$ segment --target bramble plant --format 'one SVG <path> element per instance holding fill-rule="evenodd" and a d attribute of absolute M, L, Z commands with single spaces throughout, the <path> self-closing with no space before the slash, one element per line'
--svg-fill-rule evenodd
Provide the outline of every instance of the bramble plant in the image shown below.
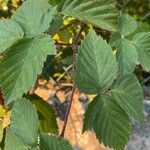
<path fill-rule="evenodd" d="M 141 123 L 144 119 L 143 114 L 143 94 L 142 89 L 138 80 L 134 73 L 135 67 L 140 64 L 146 71 L 150 71 L 150 32 L 137 32 L 138 24 L 132 17 L 127 14 L 118 11 L 115 0 L 55 0 L 48 2 L 48 0 L 25 0 L 22 4 L 12 16 L 10 19 L 0 19 L 0 86 L 3 94 L 5 105 L 11 112 L 10 126 L 6 126 L 6 136 L 3 137 L 4 143 L 4 150 L 67 150 L 71 150 L 72 146 L 63 138 L 65 133 L 68 118 L 73 98 L 74 92 L 76 87 L 82 92 L 91 95 L 96 95 L 90 104 L 89 104 L 84 116 L 83 132 L 89 130 L 93 131 L 100 142 L 109 147 L 118 150 L 123 149 L 129 140 L 131 133 L 131 118 Z M 57 32 L 61 32 L 57 20 L 66 16 L 75 18 L 71 21 L 79 26 L 79 30 L 72 40 L 72 42 L 69 46 L 73 51 L 73 74 L 71 74 L 74 84 L 69 105 L 61 134 L 58 137 L 58 128 L 55 113 L 50 105 L 37 96 L 28 94 L 30 87 L 34 87 L 37 79 L 37 75 L 42 72 L 43 65 L 48 55 L 56 55 L 58 46 L 62 45 L 51 37 Z M 105 38 L 95 32 L 97 28 L 108 32 L 112 36 L 108 39 Z M 88 32 L 81 41 L 81 35 L 88 27 Z"/>

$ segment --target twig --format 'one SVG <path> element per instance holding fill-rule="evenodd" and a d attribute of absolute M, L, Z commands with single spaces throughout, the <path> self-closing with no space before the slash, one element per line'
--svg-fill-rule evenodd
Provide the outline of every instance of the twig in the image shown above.
<path fill-rule="evenodd" d="M 64 137 L 65 132 L 67 123 L 68 121 L 70 110 L 72 105 L 74 93 L 75 91 L 75 87 L 74 85 L 71 93 L 71 96 L 69 104 L 65 117 L 64 125 L 63 126 L 62 131 L 60 135 L 62 137 Z"/>
<path fill-rule="evenodd" d="M 4 101 L 3 96 L 1 90 L 0 91 L 0 105 L 4 106 Z"/>
<path fill-rule="evenodd" d="M 149 76 L 141 82 L 141 85 L 143 85 L 149 81 L 150 80 L 150 76 Z"/>
<path fill-rule="evenodd" d="M 64 87 L 73 87 L 74 85 L 70 83 L 62 83 L 61 86 Z"/>
<path fill-rule="evenodd" d="M 125 11 L 125 9 L 126 5 L 132 0 L 128 0 L 123 4 L 118 3 L 120 2 L 116 2 L 117 7 L 123 12 Z"/>
<path fill-rule="evenodd" d="M 67 74 L 67 73 L 73 66 L 74 65 L 71 65 L 66 68 L 64 68 L 64 73 L 55 81 L 58 82 Z"/>
<path fill-rule="evenodd" d="M 76 69 L 76 56 L 78 44 L 79 39 L 82 32 L 85 26 L 85 24 L 81 23 L 81 27 L 79 33 L 74 37 L 73 42 L 72 48 L 73 50 L 73 71 L 77 70 Z M 73 98 L 75 91 L 75 85 L 73 85 L 70 99 L 68 109 L 67 107 L 67 112 L 66 112 L 64 124 L 60 135 L 62 137 L 64 137 L 65 132 L 69 116 L 73 100 Z"/>
<path fill-rule="evenodd" d="M 73 41 L 74 41 L 72 46 L 73 52 L 73 59 L 74 65 L 73 68 L 75 72 L 76 69 L 76 60 L 77 48 L 79 39 L 82 32 L 85 26 L 85 24 L 83 23 L 81 23 L 81 27 L 79 33 L 75 36 Z"/>
<path fill-rule="evenodd" d="M 68 47 L 72 47 L 72 44 L 67 43 L 63 43 L 55 42 L 55 44 L 58 48 L 62 48 L 63 46 Z"/>

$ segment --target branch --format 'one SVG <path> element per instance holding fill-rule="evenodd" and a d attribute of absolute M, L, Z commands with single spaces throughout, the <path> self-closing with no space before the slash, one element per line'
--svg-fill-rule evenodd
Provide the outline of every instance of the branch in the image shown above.
<path fill-rule="evenodd" d="M 3 96 L 1 90 L 0 91 L 0 105 L 4 106 L 4 101 Z"/>
<path fill-rule="evenodd" d="M 86 25 L 83 23 L 82 22 L 80 26 L 81 26 L 79 33 L 74 37 L 72 48 L 73 50 L 73 66 L 75 72 L 76 69 L 76 58 L 78 43 L 79 39 L 81 34 L 83 30 Z"/>
<path fill-rule="evenodd" d="M 81 23 L 81 27 L 79 33 L 74 37 L 72 46 L 73 52 L 73 71 L 77 70 L 76 69 L 76 57 L 78 45 L 79 39 L 82 32 L 85 26 L 85 24 Z M 65 132 L 69 116 L 73 100 L 73 98 L 75 91 L 75 85 L 73 85 L 73 86 L 70 99 L 68 109 L 67 107 L 67 112 L 66 112 L 64 124 L 60 135 L 62 137 L 64 137 Z"/>

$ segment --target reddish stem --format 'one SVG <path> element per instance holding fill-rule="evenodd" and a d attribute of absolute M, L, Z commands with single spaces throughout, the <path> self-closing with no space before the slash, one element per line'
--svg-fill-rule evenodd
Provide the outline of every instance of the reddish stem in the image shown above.
<path fill-rule="evenodd" d="M 0 91 L 0 105 L 4 106 L 4 100 L 1 90 Z"/>
<path fill-rule="evenodd" d="M 73 52 L 73 71 L 77 70 L 76 69 L 76 58 L 78 43 L 79 39 L 82 32 L 85 26 L 85 24 L 81 23 L 81 27 L 79 32 L 74 38 L 72 46 Z M 70 101 L 69 100 L 69 105 L 67 109 L 67 112 L 66 112 L 64 124 L 60 135 L 62 137 L 64 137 L 65 132 L 69 116 L 73 100 L 73 98 L 75 91 L 75 84 L 72 89 Z"/>
<path fill-rule="evenodd" d="M 63 137 L 64 137 L 65 132 L 67 123 L 68 121 L 69 116 L 72 104 L 73 100 L 73 98 L 75 90 L 75 86 L 73 86 L 73 87 L 70 100 L 69 105 L 67 110 L 65 119 L 64 123 L 60 136 Z"/>

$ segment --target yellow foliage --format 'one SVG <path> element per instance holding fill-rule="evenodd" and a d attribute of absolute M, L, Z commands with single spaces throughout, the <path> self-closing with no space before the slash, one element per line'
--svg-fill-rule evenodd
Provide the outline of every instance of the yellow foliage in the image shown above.
<path fill-rule="evenodd" d="M 10 123 L 10 118 L 11 112 L 6 108 L 4 108 L 1 104 L 0 107 L 0 126 L 4 127 L 3 128 L 7 127 Z"/>
<path fill-rule="evenodd" d="M 87 95 L 88 99 L 91 101 L 99 94 L 94 94 L 92 95 Z"/>

